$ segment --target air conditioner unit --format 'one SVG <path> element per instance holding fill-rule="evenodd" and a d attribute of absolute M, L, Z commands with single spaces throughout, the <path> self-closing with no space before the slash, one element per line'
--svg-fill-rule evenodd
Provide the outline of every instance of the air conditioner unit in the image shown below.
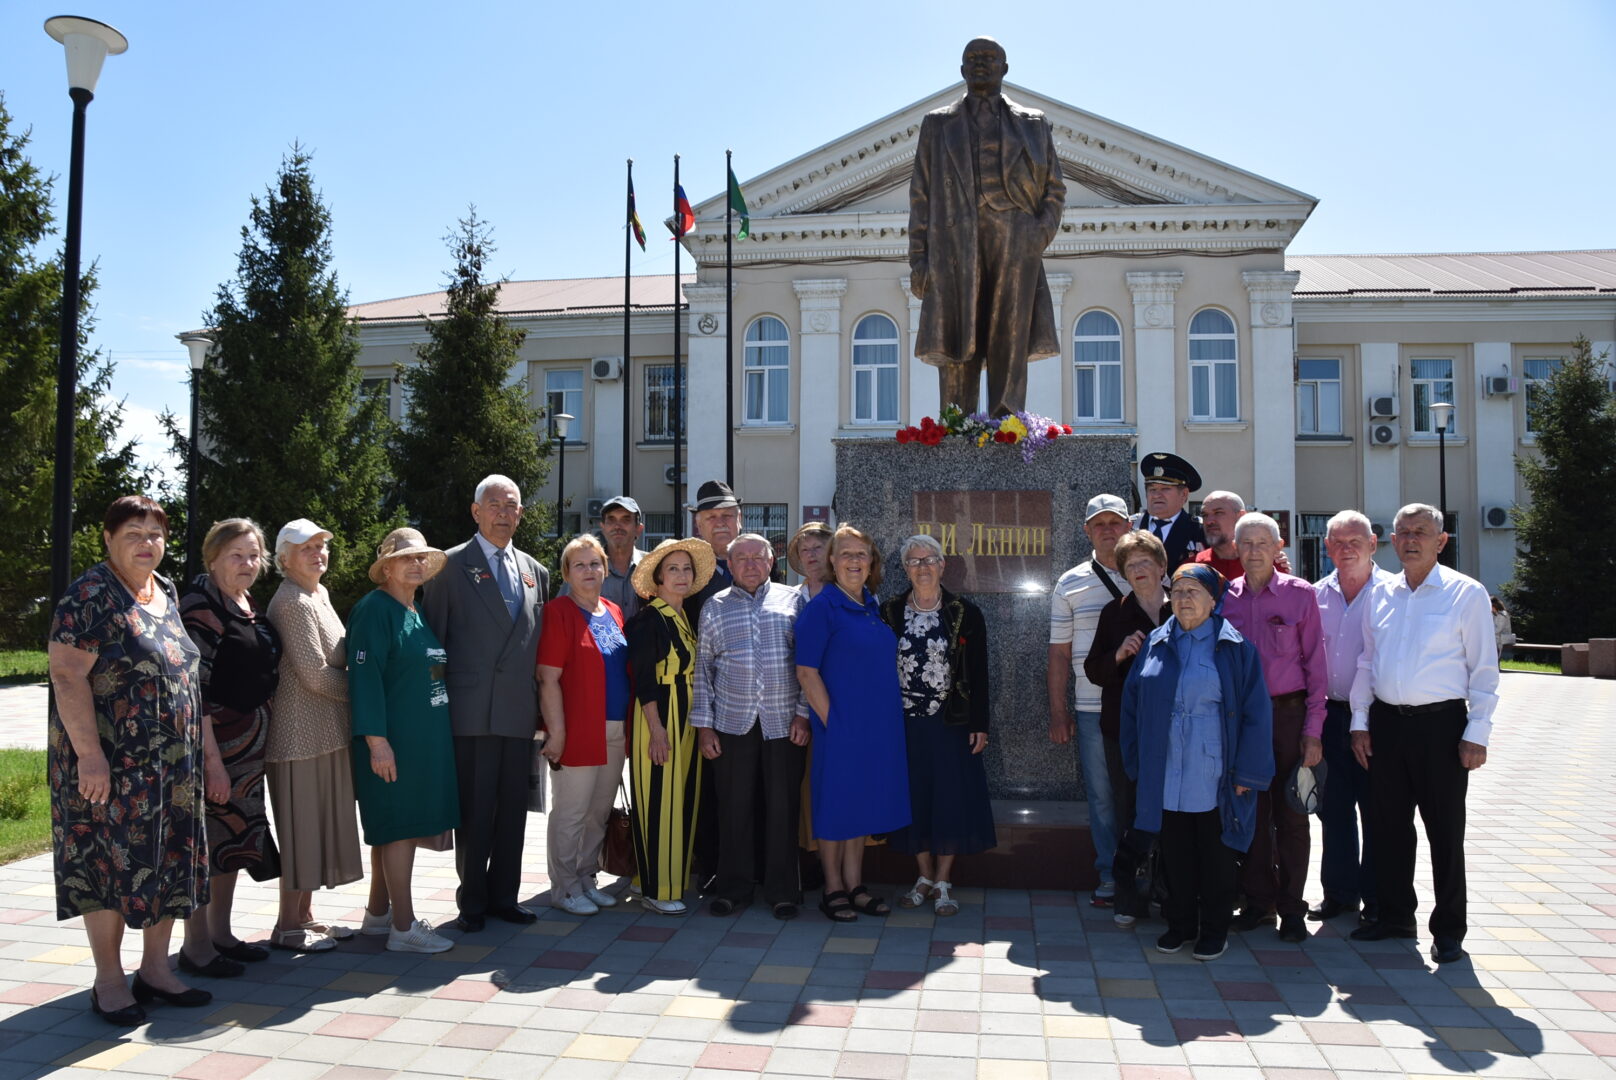
<path fill-rule="evenodd" d="M 1485 529 L 1515 529 L 1515 522 L 1512 507 L 1502 506 L 1482 506 L 1482 524 Z"/>
<path fill-rule="evenodd" d="M 1398 418 L 1398 401 L 1396 395 L 1370 396 L 1368 403 L 1368 410 L 1371 420 L 1394 420 Z"/>
<path fill-rule="evenodd" d="M 1519 380 L 1511 377 L 1495 376 L 1484 377 L 1484 392 L 1487 397 L 1514 395 L 1519 389 Z"/>
<path fill-rule="evenodd" d="M 601 518 L 603 511 L 604 503 L 604 499 L 589 499 L 587 503 L 587 515 L 590 520 L 597 520 Z"/>
<path fill-rule="evenodd" d="M 671 485 L 675 485 L 675 468 L 671 463 L 663 466 L 663 475 L 664 483 Z M 680 467 L 678 476 L 679 482 L 684 483 L 686 476 L 686 471 L 684 467 Z"/>
<path fill-rule="evenodd" d="M 593 380 L 598 382 L 615 381 L 621 378 L 623 365 L 621 357 L 600 357 L 593 360 L 591 364 L 591 375 Z"/>
<path fill-rule="evenodd" d="M 1393 525 L 1389 522 L 1372 522 L 1371 527 L 1372 531 L 1379 543 L 1384 543 L 1389 542 L 1393 533 Z"/>
<path fill-rule="evenodd" d="M 1400 429 L 1396 423 L 1384 422 L 1378 422 L 1369 424 L 1368 439 L 1371 446 L 1396 446 L 1400 440 Z"/>

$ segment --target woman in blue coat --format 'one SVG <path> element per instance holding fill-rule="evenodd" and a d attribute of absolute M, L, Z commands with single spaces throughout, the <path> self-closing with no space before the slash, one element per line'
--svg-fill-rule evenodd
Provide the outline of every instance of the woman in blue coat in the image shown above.
<path fill-rule="evenodd" d="M 1173 616 L 1149 636 L 1124 685 L 1121 718 L 1121 747 L 1125 772 L 1138 783 L 1135 828 L 1160 834 L 1161 867 L 1169 893 L 1162 910 L 1169 929 L 1156 942 L 1159 952 L 1174 953 L 1193 941 L 1193 957 L 1208 962 L 1224 953 L 1237 890 L 1237 857 L 1249 849 L 1255 833 L 1256 791 L 1267 789 L 1274 773 L 1271 706 L 1256 649 L 1218 614 L 1227 582 L 1211 565 L 1188 563 L 1173 573 L 1170 592 Z"/>

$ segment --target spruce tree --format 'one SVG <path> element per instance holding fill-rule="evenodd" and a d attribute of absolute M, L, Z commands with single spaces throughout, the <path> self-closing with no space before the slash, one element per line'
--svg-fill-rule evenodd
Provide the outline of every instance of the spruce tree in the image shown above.
<path fill-rule="evenodd" d="M 1586 641 L 1590 638 L 1616 636 L 1616 551 L 1610 540 L 1616 533 L 1616 502 L 1609 496 L 1616 491 L 1616 397 L 1611 391 L 1608 372 L 1585 338 L 1578 338 L 1573 353 L 1532 400 L 1537 455 L 1517 455 L 1517 468 L 1531 496 L 1531 506 L 1517 509 L 1515 577 L 1503 590 L 1516 633 L 1523 640 L 1549 644 Z"/>
<path fill-rule="evenodd" d="M 395 439 L 394 467 L 400 495 L 410 517 L 432 544 L 446 548 L 468 537 L 475 528 L 469 510 L 477 483 L 486 475 L 500 473 L 517 482 L 527 506 L 515 541 L 520 549 L 542 556 L 548 552 L 541 539 L 554 513 L 534 497 L 548 474 L 548 445 L 537 436 L 539 413 L 528 405 L 525 379 L 510 379 L 526 334 L 497 313 L 501 279 L 490 280 L 487 267 L 494 250 L 490 229 L 473 208 L 445 240 L 456 263 L 448 275 L 446 313 L 427 322 L 428 341 L 417 349 L 419 363 L 402 373 L 410 405 Z"/>
<path fill-rule="evenodd" d="M 0 388 L 0 613 L 0 645 L 36 648 L 43 642 L 48 623 L 55 457 L 55 427 L 63 271 L 59 252 L 42 259 L 40 249 L 56 231 L 51 206 L 53 180 L 42 175 L 26 155 L 30 132 L 13 132 L 12 119 L 0 94 Z M 119 442 L 123 406 L 108 399 L 114 366 L 87 347 L 94 326 L 90 299 L 96 284 L 94 267 L 81 276 L 80 343 L 77 370 L 72 573 L 76 574 L 104 556 L 100 524 L 106 505 L 115 497 L 131 493 L 160 494 L 151 489 L 151 478 L 137 462 L 133 441 Z"/>
<path fill-rule="evenodd" d="M 314 186 L 309 155 L 295 145 L 265 195 L 253 198 L 234 279 L 221 285 L 213 311 L 204 313 L 216 342 L 201 382 L 201 445 L 198 536 L 216 519 L 249 516 L 263 527 L 272 546 L 277 530 L 290 519 L 307 517 L 333 532 L 332 563 L 325 582 L 340 612 L 371 587 L 365 574 L 382 536 L 397 523 L 384 506 L 388 480 L 387 444 L 392 427 L 381 395 L 362 395 L 357 331 L 331 263 L 330 214 Z"/>

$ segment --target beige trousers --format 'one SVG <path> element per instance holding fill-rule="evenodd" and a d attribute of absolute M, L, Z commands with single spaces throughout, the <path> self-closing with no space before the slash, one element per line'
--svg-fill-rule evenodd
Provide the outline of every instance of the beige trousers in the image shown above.
<path fill-rule="evenodd" d="M 605 833 L 606 820 L 623 774 L 625 755 L 623 722 L 607 722 L 606 727 L 607 763 L 601 766 L 579 767 L 565 766 L 551 773 L 551 804 L 547 828 L 547 858 L 552 904 L 559 904 L 564 897 L 581 895 L 586 886 L 594 884 Z"/>

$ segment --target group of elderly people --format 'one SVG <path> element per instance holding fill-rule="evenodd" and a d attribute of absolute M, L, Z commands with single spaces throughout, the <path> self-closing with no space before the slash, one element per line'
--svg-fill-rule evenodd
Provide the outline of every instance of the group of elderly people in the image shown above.
<path fill-rule="evenodd" d="M 163 507 L 141 495 L 115 499 L 102 520 L 107 556 L 70 585 L 52 621 L 50 760 L 59 918 L 83 916 L 97 970 L 91 1007 L 114 1025 L 142 1023 L 148 1003 L 202 1006 L 212 995 L 183 983 L 168 961 L 172 918 L 187 921 L 177 968 L 187 975 L 233 977 L 269 953 L 234 934 L 231 906 L 238 873 L 281 883 L 272 947 L 321 952 L 356 934 L 383 936 L 390 951 L 440 953 L 454 944 L 413 912 L 411 877 L 416 849 L 455 850 L 460 931 L 537 918 L 517 901 L 531 770 L 548 771 L 550 903 L 581 916 L 621 902 L 596 883 L 609 817 L 627 765 L 634 894 L 649 911 L 683 915 L 693 882 L 719 916 L 749 905 L 758 887 L 776 919 L 795 918 L 804 897 L 799 845 L 817 849 L 825 917 L 841 923 L 892 911 L 864 882 L 864 848 L 875 837 L 916 858 L 918 878 L 896 903 L 955 914 L 954 859 L 996 846 L 983 760 L 990 715 L 987 626 L 978 607 L 943 588 L 944 552 L 929 535 L 902 541 L 907 587 L 879 601 L 883 560 L 874 538 L 853 525 L 805 524 L 787 547 L 800 586 L 778 581 L 769 540 L 740 530 L 740 502 L 722 481 L 703 484 L 694 508 L 697 536 L 640 551 L 641 512 L 627 496 L 608 502 L 602 532 L 565 545 L 555 600 L 546 569 L 511 543 L 523 508 L 516 483 L 494 474 L 473 495 L 474 537 L 444 553 L 407 527 L 385 537 L 345 628 L 322 584 L 333 533 L 301 518 L 279 530 L 272 557 L 284 579 L 262 612 L 250 594 L 271 554 L 259 526 L 241 517 L 214 523 L 202 544 L 204 571 L 182 593 L 158 573 L 168 534 Z M 1325 544 L 1336 570 L 1314 587 L 1288 573 L 1278 524 L 1224 491 L 1207 497 L 1205 523 L 1182 513 L 1199 479 L 1183 459 L 1155 453 L 1143 461 L 1150 512 L 1133 521 L 1116 495 L 1095 496 L 1084 526 L 1095 552 L 1054 587 L 1049 680 L 1052 739 L 1079 739 L 1101 883 L 1094 900 L 1127 926 L 1149 911 L 1151 880 L 1167 926 L 1157 948 L 1216 959 L 1230 932 L 1278 923 L 1282 941 L 1305 940 L 1304 921 L 1363 911 L 1356 938 L 1413 937 L 1413 810 L 1425 815 L 1437 880 L 1433 954 L 1442 963 L 1464 956 L 1463 807 L 1465 772 L 1484 763 L 1497 670 L 1485 589 L 1435 564 L 1446 538 L 1437 512 L 1417 503 L 1399 513 L 1394 541 L 1404 574 L 1378 570 L 1368 520 L 1353 510 L 1335 515 Z M 1309 912 L 1302 898 L 1309 852 L 1305 769 L 1330 766 L 1324 801 L 1323 904 Z M 371 851 L 370 897 L 357 931 L 318 918 L 311 894 L 361 878 L 360 828 Z M 142 963 L 129 984 L 118 950 L 125 925 L 143 930 Z"/>
<path fill-rule="evenodd" d="M 1333 570 L 1315 585 L 1290 574 L 1279 523 L 1226 490 L 1207 495 L 1199 520 L 1185 513 L 1188 495 L 1202 484 L 1192 465 L 1173 454 L 1150 454 L 1141 463 L 1148 511 L 1130 520 L 1121 498 L 1102 494 L 1088 502 L 1085 527 L 1095 555 L 1063 575 L 1053 591 L 1048 676 L 1052 739 L 1059 744 L 1078 737 L 1100 881 L 1093 903 L 1114 909 L 1117 924 L 1130 927 L 1158 901 L 1167 926 L 1156 947 L 1210 961 L 1226 951 L 1229 933 L 1277 924 L 1280 941 L 1299 944 L 1309 936 L 1305 921 L 1358 915 L 1357 940 L 1414 936 L 1413 815 L 1418 808 L 1432 845 L 1438 898 L 1431 920 L 1433 959 L 1442 964 L 1464 957 L 1463 800 L 1466 773 L 1484 762 L 1497 676 L 1485 591 L 1476 581 L 1436 565 L 1446 538 L 1439 512 L 1415 503 L 1399 511 L 1391 539 L 1404 571 L 1396 576 L 1375 566 L 1376 537 L 1366 516 L 1348 509 L 1330 518 L 1324 545 Z M 1309 812 L 1322 816 L 1324 901 L 1310 911 L 1303 897 L 1310 851 Z M 1075 680 L 1076 717 L 1068 710 Z"/>

